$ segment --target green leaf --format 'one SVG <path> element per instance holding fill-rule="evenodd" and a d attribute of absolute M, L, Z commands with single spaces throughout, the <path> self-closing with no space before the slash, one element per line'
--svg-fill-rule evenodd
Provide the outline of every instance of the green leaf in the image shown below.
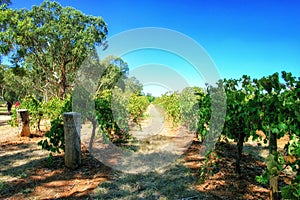
<path fill-rule="evenodd" d="M 284 123 L 279 123 L 278 125 L 278 129 L 279 128 L 281 132 L 287 129 L 287 125 Z"/>
<path fill-rule="evenodd" d="M 271 131 L 272 133 L 279 134 L 280 132 L 278 128 L 272 128 Z"/>
<path fill-rule="evenodd" d="M 264 175 L 256 176 L 255 179 L 258 183 L 264 184 L 267 184 L 269 179 L 269 175 L 268 177 L 267 173 L 262 174 Z"/>

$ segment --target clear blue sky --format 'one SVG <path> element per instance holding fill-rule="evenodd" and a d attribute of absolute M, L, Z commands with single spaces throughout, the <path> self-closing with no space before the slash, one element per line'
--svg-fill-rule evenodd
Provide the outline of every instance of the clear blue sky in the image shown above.
<path fill-rule="evenodd" d="M 105 21 L 108 25 L 109 37 L 126 30 L 143 27 L 162 27 L 178 31 L 192 38 L 204 47 L 213 60 L 223 78 L 237 78 L 245 74 L 258 78 L 265 75 L 269 75 L 275 72 L 279 72 L 283 70 L 292 72 L 296 76 L 300 76 L 300 1 L 296 0 L 209 0 L 115 0 L 108 1 L 86 0 L 57 0 L 64 6 L 72 6 L 86 14 L 98 16 L 102 16 Z M 31 8 L 32 5 L 38 5 L 43 1 L 37 0 L 12 0 L 12 8 Z"/>

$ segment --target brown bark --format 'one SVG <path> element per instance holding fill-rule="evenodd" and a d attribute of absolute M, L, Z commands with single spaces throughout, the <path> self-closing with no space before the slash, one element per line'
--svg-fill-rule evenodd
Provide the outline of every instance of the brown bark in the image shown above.
<path fill-rule="evenodd" d="M 64 73 L 62 76 L 61 82 L 60 80 L 59 87 L 58 96 L 60 99 L 64 99 L 64 98 L 66 94 L 67 85 L 66 80 L 66 76 Z"/>

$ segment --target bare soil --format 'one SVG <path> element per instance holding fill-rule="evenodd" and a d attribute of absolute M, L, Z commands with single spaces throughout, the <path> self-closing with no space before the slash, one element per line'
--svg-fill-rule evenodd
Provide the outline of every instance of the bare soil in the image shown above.
<path fill-rule="evenodd" d="M 198 153 L 202 150 L 201 145 L 197 139 L 193 139 L 192 143 L 176 161 L 175 163 L 164 170 L 135 175 L 123 173 L 112 169 L 104 165 L 96 159 L 82 145 L 83 158 L 81 167 L 76 170 L 70 170 L 64 167 L 63 154 L 55 155 L 51 164 L 47 158 L 49 153 L 43 150 L 36 144 L 44 137 L 22 138 L 17 135 L 17 128 L 12 128 L 0 119 L 0 199 L 265 199 L 269 199 L 269 190 L 267 185 L 260 185 L 255 180 L 255 176 L 260 175 L 265 168 L 264 158 L 267 154 L 262 152 L 266 152 L 266 146 L 257 146 L 255 142 L 249 142 L 245 144 L 245 150 L 241 164 L 242 175 L 238 176 L 234 170 L 236 147 L 233 142 L 225 143 L 221 142 L 216 145 L 216 154 L 210 157 L 210 168 L 207 172 L 204 180 L 200 180 L 200 175 L 203 170 L 202 167 L 205 162 L 205 158 Z M 166 138 L 174 140 L 173 133 L 168 132 L 164 132 L 164 137 L 156 137 L 158 141 Z M 148 142 L 144 142 L 142 150 L 149 149 L 153 150 Z M 278 142 L 283 145 L 288 141 L 287 137 Z M 158 144 L 154 140 L 153 144 Z"/>
<path fill-rule="evenodd" d="M 82 166 L 77 170 L 70 170 L 64 167 L 64 161 L 63 154 L 56 154 L 53 158 L 53 162 L 49 162 L 48 158 L 49 152 L 42 150 L 40 146 L 37 145 L 37 142 L 46 138 L 42 137 L 27 138 L 18 136 L 18 129 L 10 127 L 7 123 L 3 123 L 4 125 L 0 126 L 0 199 L 17 199 L 72 199 L 76 198 L 83 199 L 88 199 L 90 195 L 89 195 L 101 182 L 106 181 L 110 174 L 111 169 L 110 169 L 91 156 L 84 146 L 82 146 L 82 151 L 83 155 L 82 160 Z"/>

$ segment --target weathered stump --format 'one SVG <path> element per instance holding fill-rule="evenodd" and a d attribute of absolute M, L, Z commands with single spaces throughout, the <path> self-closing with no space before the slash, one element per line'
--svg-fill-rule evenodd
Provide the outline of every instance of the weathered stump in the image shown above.
<path fill-rule="evenodd" d="M 25 136 L 26 137 L 30 137 L 31 133 L 30 132 L 30 124 L 29 113 L 27 109 L 19 109 L 18 111 L 17 109 L 17 113 L 18 129 L 19 129 L 18 132 L 21 137 Z"/>
<path fill-rule="evenodd" d="M 63 113 L 64 129 L 65 147 L 65 156 L 64 158 L 65 162 L 65 166 L 71 169 L 75 169 L 79 167 L 81 164 L 81 144 L 80 139 L 81 119 L 81 115 L 80 113 L 72 112 L 66 112 L 68 113 Z"/>

